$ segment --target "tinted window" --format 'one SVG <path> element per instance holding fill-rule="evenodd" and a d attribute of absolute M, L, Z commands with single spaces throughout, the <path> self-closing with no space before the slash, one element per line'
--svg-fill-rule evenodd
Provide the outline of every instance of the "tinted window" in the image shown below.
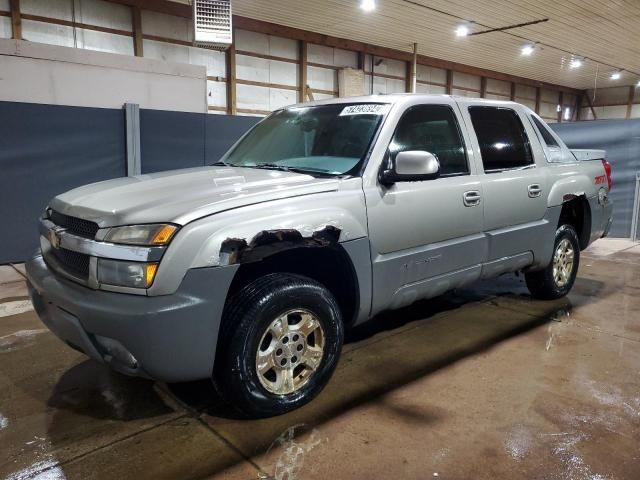
<path fill-rule="evenodd" d="M 531 118 L 536 126 L 541 135 L 542 135 L 543 139 L 547 146 L 552 147 L 560 147 L 546 125 L 542 121 L 532 115 Z"/>
<path fill-rule="evenodd" d="M 464 174 L 469 173 L 468 165 L 463 142 L 458 124 L 452 109 L 448 106 L 436 105 L 421 105 L 409 108 L 404 114 L 400 120 L 389 148 L 390 157 L 392 162 L 399 151 L 420 150 L 432 153 L 440 162 L 440 175 Z"/>
<path fill-rule="evenodd" d="M 508 108 L 475 106 L 471 106 L 469 110 L 473 125 L 480 147 L 485 172 L 490 171 L 497 171 L 512 168 L 523 167 L 533 163 L 533 158 L 531 153 L 527 136 L 520 118 L 514 110 Z"/>

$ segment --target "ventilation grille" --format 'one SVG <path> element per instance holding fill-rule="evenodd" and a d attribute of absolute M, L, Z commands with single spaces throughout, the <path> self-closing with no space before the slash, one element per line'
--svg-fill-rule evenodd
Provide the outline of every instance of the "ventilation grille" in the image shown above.
<path fill-rule="evenodd" d="M 194 43 L 199 46 L 207 48 L 222 49 L 228 48 L 232 42 L 232 19 L 231 0 L 194 0 Z"/>
<path fill-rule="evenodd" d="M 87 238 L 94 239 L 99 227 L 95 222 L 90 221 L 62 214 L 54 210 L 51 213 L 50 220 L 55 224 L 64 228 L 69 232 L 75 235 Z"/>

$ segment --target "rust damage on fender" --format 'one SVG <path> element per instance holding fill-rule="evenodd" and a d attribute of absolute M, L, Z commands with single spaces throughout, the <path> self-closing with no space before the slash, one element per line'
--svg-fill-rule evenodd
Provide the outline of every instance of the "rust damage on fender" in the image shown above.
<path fill-rule="evenodd" d="M 303 237 L 300 231 L 294 229 L 264 230 L 255 235 L 249 244 L 245 239 L 235 238 L 229 238 L 222 242 L 220 253 L 220 265 L 228 265 L 253 262 L 258 261 L 275 253 L 293 248 L 304 248 L 325 247 L 337 245 L 341 230 L 333 225 L 328 225 L 323 228 L 314 232 L 310 237 Z"/>

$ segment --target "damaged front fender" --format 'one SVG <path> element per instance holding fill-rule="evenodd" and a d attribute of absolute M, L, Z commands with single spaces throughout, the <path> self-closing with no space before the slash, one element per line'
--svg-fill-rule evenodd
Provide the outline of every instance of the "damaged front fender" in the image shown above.
<path fill-rule="evenodd" d="M 228 265 L 254 262 L 279 252 L 293 248 L 304 248 L 325 247 L 335 245 L 339 242 L 341 229 L 327 224 L 324 228 L 314 231 L 310 237 L 304 237 L 300 231 L 294 229 L 266 230 L 261 231 L 248 242 L 244 239 L 236 238 L 229 238 L 222 242 L 220 250 L 219 265 Z"/>

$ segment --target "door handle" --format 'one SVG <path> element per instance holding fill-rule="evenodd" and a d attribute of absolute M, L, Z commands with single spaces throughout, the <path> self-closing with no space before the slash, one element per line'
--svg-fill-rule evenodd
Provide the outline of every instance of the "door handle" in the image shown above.
<path fill-rule="evenodd" d="M 528 189 L 528 196 L 531 198 L 539 197 L 542 193 L 542 189 L 540 185 L 538 184 L 533 184 L 528 186 L 527 191 Z"/>
<path fill-rule="evenodd" d="M 464 192 L 463 197 L 463 202 L 465 206 L 470 207 L 476 206 L 480 204 L 481 198 L 480 192 L 475 190 L 471 191 Z"/>

